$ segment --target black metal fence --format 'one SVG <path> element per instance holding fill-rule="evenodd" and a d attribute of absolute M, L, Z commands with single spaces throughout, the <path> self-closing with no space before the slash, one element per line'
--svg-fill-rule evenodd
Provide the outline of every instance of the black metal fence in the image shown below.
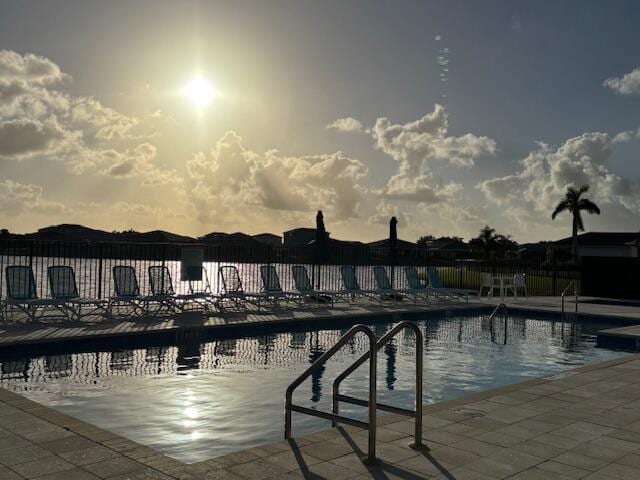
<path fill-rule="evenodd" d="M 449 258 L 436 252 L 418 248 L 408 249 L 373 248 L 363 246 L 332 246 L 321 256 L 323 264 L 317 264 L 318 255 L 313 246 L 293 247 L 262 245 L 234 245 L 146 243 L 115 243 L 64 242 L 14 239 L 0 239 L 0 293 L 4 299 L 6 295 L 5 267 L 11 265 L 28 265 L 33 268 L 39 297 L 49 297 L 47 267 L 54 265 L 68 265 L 74 269 L 80 295 L 86 297 L 107 298 L 113 294 L 112 268 L 116 265 L 128 265 L 136 269 L 141 292 L 149 292 L 148 267 L 154 265 L 166 266 L 170 271 L 174 288 L 179 293 L 187 293 L 189 284 L 180 277 L 180 259 L 183 248 L 197 246 L 203 248 L 205 269 L 213 292 L 222 292 L 222 284 L 218 275 L 219 267 L 225 265 L 236 265 L 246 291 L 260 291 L 262 286 L 260 276 L 260 265 L 274 265 L 278 271 L 283 289 L 290 290 L 294 287 L 291 265 L 305 265 L 315 287 L 326 290 L 337 290 L 342 287 L 340 265 L 354 265 L 361 288 L 373 288 L 375 283 L 371 266 L 385 266 L 395 288 L 407 287 L 403 266 L 415 266 L 425 280 L 427 267 L 436 267 L 445 286 L 478 290 L 483 272 L 489 272 L 495 275 L 526 274 L 529 295 L 559 295 L 572 280 L 580 280 L 579 267 L 537 261 L 462 259 Z"/>

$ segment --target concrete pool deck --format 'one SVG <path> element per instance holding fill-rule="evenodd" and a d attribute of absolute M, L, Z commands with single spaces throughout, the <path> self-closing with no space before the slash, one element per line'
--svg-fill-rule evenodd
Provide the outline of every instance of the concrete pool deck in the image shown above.
<path fill-rule="evenodd" d="M 481 302 L 439 302 L 414 304 L 410 302 L 383 305 L 371 302 L 359 302 L 352 304 L 338 304 L 333 307 L 317 307 L 270 311 L 224 312 L 205 313 L 196 311 L 180 313 L 170 317 L 146 318 L 124 318 L 113 320 L 96 317 L 83 321 L 68 322 L 64 321 L 21 323 L 15 325 L 7 324 L 0 324 L 0 345 L 47 343 L 66 340 L 77 340 L 187 330 L 203 328 L 212 329 L 237 326 L 270 325 L 281 323 L 293 323 L 320 320 L 333 320 L 388 316 L 400 318 L 401 314 L 411 314 L 442 311 L 451 312 L 482 308 L 487 309 L 491 306 Z"/>
<path fill-rule="evenodd" d="M 390 316 L 398 320 L 423 312 L 444 312 L 449 315 L 459 311 L 484 309 L 488 311 L 504 301 L 509 310 L 528 312 L 542 312 L 546 314 L 561 314 L 561 297 L 498 298 L 480 299 L 471 297 L 469 303 L 444 301 L 414 304 L 410 302 L 382 305 L 372 302 L 360 302 L 352 304 L 337 304 L 333 307 L 312 307 L 273 311 L 223 312 L 206 313 L 198 312 L 186 312 L 169 317 L 147 318 L 129 318 L 107 319 L 96 317 L 74 322 L 55 320 L 12 324 L 0 322 L 0 346 L 21 345 L 56 342 L 68 340 L 83 340 L 132 335 L 186 331 L 204 328 L 208 329 L 227 328 L 236 326 L 269 325 L 324 320 L 338 321 L 344 318 L 360 318 Z M 590 297 L 580 297 L 579 312 L 581 316 L 604 316 L 633 324 L 640 324 L 640 304 L 608 304 L 606 299 Z M 566 311 L 572 313 L 575 303 L 568 298 L 565 305 Z M 637 331 L 640 337 L 640 326 Z"/>
<path fill-rule="evenodd" d="M 424 407 L 423 430 L 427 450 L 417 451 L 408 448 L 414 423 L 404 417 L 389 415 L 379 417 L 377 453 L 380 462 L 372 466 L 362 462 L 366 446 L 366 431 L 350 428 L 335 428 L 287 441 L 268 444 L 190 465 L 186 465 L 149 448 L 29 400 L 15 393 L 0 389 L 0 477 L 4 480 L 35 479 L 39 480 L 154 479 L 212 480 L 275 479 L 389 479 L 503 479 L 526 480 L 545 479 L 634 480 L 640 477 L 640 355 L 630 355 L 619 359 L 581 367 L 556 376 L 534 379 Z"/>

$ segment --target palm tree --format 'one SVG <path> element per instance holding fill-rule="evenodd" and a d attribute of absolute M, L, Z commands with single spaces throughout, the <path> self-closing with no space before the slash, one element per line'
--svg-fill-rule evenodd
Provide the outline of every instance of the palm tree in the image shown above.
<path fill-rule="evenodd" d="M 568 187 L 564 198 L 556 207 L 552 214 L 552 220 L 560 213 L 564 211 L 570 212 L 573 216 L 572 225 L 572 251 L 574 260 L 577 260 L 578 235 L 578 231 L 584 231 L 584 226 L 581 214 L 583 210 L 590 214 L 601 214 L 600 210 L 598 206 L 587 198 L 581 198 L 589 189 L 589 185 L 585 185 L 577 189 L 573 187 Z"/>
<path fill-rule="evenodd" d="M 481 251 L 483 254 L 485 262 L 489 260 L 492 254 L 504 257 L 507 252 L 515 251 L 517 248 L 517 243 L 508 235 L 496 233 L 496 230 L 487 225 L 481 229 L 479 235 L 469 241 L 469 246 L 476 251 Z"/>

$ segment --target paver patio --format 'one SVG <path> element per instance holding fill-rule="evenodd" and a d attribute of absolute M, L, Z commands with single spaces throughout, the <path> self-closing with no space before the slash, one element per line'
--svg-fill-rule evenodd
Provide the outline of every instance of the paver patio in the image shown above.
<path fill-rule="evenodd" d="M 363 461 L 367 439 L 366 432 L 350 427 L 331 429 L 295 439 L 262 446 L 189 465 L 184 464 L 151 449 L 46 407 L 6 390 L 0 390 L 0 476 L 3 480 L 148 479 L 357 479 L 508 479 L 526 480 L 545 479 L 640 480 L 640 355 L 631 355 L 620 359 L 582 367 L 554 377 L 535 379 L 424 407 L 424 425 L 425 451 L 410 449 L 412 420 L 392 415 L 379 416 L 377 465 L 366 465 Z"/>

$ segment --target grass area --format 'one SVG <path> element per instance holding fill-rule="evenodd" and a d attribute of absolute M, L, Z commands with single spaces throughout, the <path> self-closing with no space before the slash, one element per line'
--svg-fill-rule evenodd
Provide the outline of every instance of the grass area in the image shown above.
<path fill-rule="evenodd" d="M 451 288 L 462 288 L 474 290 L 478 290 L 480 286 L 482 272 L 490 270 L 479 270 L 466 268 L 462 270 L 462 285 L 460 278 L 461 271 L 455 267 L 439 267 L 438 271 L 444 285 Z M 497 275 L 504 275 L 516 273 L 525 273 L 528 293 L 531 296 L 549 296 L 554 295 L 553 288 L 553 276 L 551 272 L 538 271 L 509 272 L 498 272 Z M 560 295 L 573 279 L 579 277 L 573 272 L 559 272 L 556 281 L 556 295 Z"/>

